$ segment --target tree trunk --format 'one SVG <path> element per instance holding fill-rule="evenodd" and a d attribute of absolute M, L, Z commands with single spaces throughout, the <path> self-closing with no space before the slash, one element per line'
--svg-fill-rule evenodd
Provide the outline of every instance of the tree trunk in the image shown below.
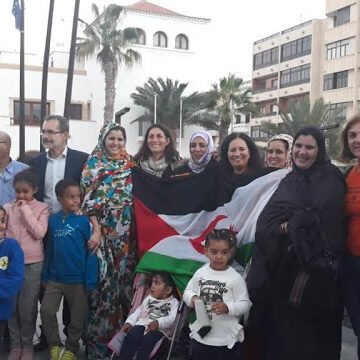
<path fill-rule="evenodd" d="M 230 122 L 224 119 L 221 119 L 219 133 L 219 144 L 221 144 L 226 136 L 228 135 L 229 125 L 230 127 Z"/>
<path fill-rule="evenodd" d="M 115 86 L 117 74 L 114 64 L 110 60 L 104 64 L 105 80 L 105 95 L 104 118 L 104 123 L 105 125 L 113 121 L 114 107 L 115 98 L 116 94 L 116 90 Z"/>

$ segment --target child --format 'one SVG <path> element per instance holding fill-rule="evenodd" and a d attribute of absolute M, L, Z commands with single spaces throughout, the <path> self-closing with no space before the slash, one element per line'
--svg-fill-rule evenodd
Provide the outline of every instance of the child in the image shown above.
<path fill-rule="evenodd" d="M 229 266 L 235 249 L 236 239 L 233 233 L 226 229 L 216 229 L 207 235 L 205 243 L 205 254 L 209 259 L 210 263 L 205 265 L 196 271 L 186 288 L 183 297 L 186 304 L 196 308 L 197 320 L 190 327 L 191 331 L 192 360 L 217 359 L 240 360 L 240 343 L 244 337 L 242 326 L 238 323 L 240 316 L 248 311 L 251 306 L 245 282 L 239 273 Z M 203 324 L 209 327 L 202 326 L 198 310 L 203 309 L 206 320 Z"/>
<path fill-rule="evenodd" d="M 5 209 L 0 205 L 0 338 L 2 340 L 5 323 L 10 317 L 12 313 L 14 297 L 20 289 L 23 281 L 24 273 L 24 255 L 17 241 L 13 239 L 5 237 L 7 224 L 7 218 Z"/>
<path fill-rule="evenodd" d="M 4 207 L 8 215 L 7 236 L 16 239 L 19 243 L 24 253 L 25 261 L 25 277 L 23 285 L 19 293 L 16 297 L 12 316 L 8 323 L 11 342 L 11 351 L 8 359 L 13 360 L 21 359 L 26 360 L 33 360 L 33 340 L 38 309 L 37 307 L 38 299 L 41 283 L 41 276 L 44 258 L 43 244 L 42 240 L 47 231 L 48 221 L 50 213 L 48 205 L 34 199 L 34 195 L 37 191 L 38 177 L 36 173 L 31 170 L 25 170 L 16 174 L 14 178 L 13 183 L 16 198 L 14 202 L 5 204 Z"/>
<path fill-rule="evenodd" d="M 76 355 L 79 350 L 79 340 L 82 334 L 87 310 L 87 290 L 95 289 L 98 275 L 97 258 L 88 248 L 88 244 L 91 234 L 90 222 L 87 216 L 81 215 L 76 215 L 80 207 L 80 189 L 78 184 L 70 179 L 63 179 L 55 185 L 55 192 L 63 210 L 50 216 L 49 223 L 49 241 L 46 251 L 43 273 L 43 280 L 45 284 L 45 291 L 41 307 L 41 318 L 45 335 L 50 346 L 50 360 L 71 360 L 76 359 Z M 68 334 L 65 344 L 64 353 L 59 335 L 56 314 L 63 296 L 69 305 L 71 321 L 68 328 Z"/>
<path fill-rule="evenodd" d="M 122 360 L 131 360 L 137 351 L 137 360 L 148 360 L 154 346 L 164 335 L 169 335 L 175 321 L 177 310 L 180 302 L 175 298 L 176 290 L 174 282 L 168 273 L 164 272 L 153 273 L 152 283 L 150 289 L 150 295 L 147 296 L 139 307 L 127 319 L 121 330 L 127 334 L 124 340 L 119 357 Z"/>

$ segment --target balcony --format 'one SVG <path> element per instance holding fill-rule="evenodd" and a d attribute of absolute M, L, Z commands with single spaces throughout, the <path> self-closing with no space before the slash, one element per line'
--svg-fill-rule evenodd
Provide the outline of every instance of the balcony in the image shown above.
<path fill-rule="evenodd" d="M 276 113 L 278 112 L 271 112 L 267 113 L 262 113 L 255 115 L 252 117 L 253 119 L 266 117 L 270 117 L 278 114 Z"/>
<path fill-rule="evenodd" d="M 266 92 L 271 91 L 277 90 L 279 88 L 276 86 L 272 87 L 259 89 L 255 89 L 253 90 L 253 94 L 257 94 Z"/>
<path fill-rule="evenodd" d="M 248 123 L 234 123 L 232 127 L 232 131 L 235 132 L 246 133 L 248 136 L 250 133 L 250 124 Z"/>

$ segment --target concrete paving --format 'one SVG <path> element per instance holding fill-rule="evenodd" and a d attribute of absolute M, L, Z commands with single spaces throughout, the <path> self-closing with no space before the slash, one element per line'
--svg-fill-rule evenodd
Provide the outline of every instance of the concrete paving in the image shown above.
<path fill-rule="evenodd" d="M 343 326 L 343 332 L 342 351 L 341 360 L 358 360 L 356 352 L 357 342 L 356 338 L 353 333 L 352 329 L 348 326 L 348 321 L 345 321 L 346 326 Z M 48 351 L 42 351 L 44 352 L 35 353 L 34 360 L 48 360 L 49 356 Z M 80 353 L 77 360 L 86 360 L 84 348 L 82 345 Z M 7 360 L 7 355 L 1 348 L 0 353 L 0 360 Z M 59 332 L 62 334 L 62 331 Z M 185 360 L 187 359 L 182 359 Z"/>

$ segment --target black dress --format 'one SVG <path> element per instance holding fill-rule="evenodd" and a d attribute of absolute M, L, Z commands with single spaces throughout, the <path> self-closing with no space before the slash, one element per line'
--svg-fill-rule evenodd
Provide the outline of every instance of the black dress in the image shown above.
<path fill-rule="evenodd" d="M 291 360 L 339 360 L 341 349 L 341 324 L 343 311 L 339 273 L 339 261 L 343 253 L 345 244 L 345 220 L 344 205 L 345 185 L 342 173 L 326 160 L 325 147 L 322 135 L 314 130 L 314 137 L 318 142 L 319 152 L 316 161 L 309 169 L 302 170 L 294 166 L 293 171 L 283 180 L 258 219 L 253 260 L 247 281 L 250 297 L 253 303 L 249 321 L 249 329 L 262 339 L 262 359 Z M 334 268 L 323 267 L 322 262 L 326 253 L 330 254 Z M 280 224 L 288 222 L 288 232 L 285 234 L 280 231 Z"/>

